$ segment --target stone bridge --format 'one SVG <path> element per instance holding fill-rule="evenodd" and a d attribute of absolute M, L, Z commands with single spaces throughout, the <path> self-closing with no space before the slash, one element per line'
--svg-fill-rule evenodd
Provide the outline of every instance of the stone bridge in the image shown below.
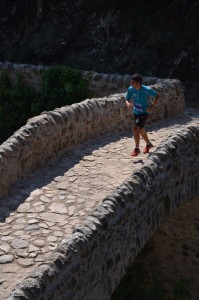
<path fill-rule="evenodd" d="M 1 195 L 0 216 L 0 299 L 41 299 L 108 300 L 120 281 L 127 268 L 166 217 L 185 201 L 199 194 L 199 110 L 184 109 L 184 97 L 181 83 L 177 80 L 164 80 L 152 86 L 161 94 L 161 99 L 149 121 L 148 127 L 149 135 L 155 146 L 149 155 L 140 154 L 137 158 L 131 158 L 130 153 L 134 145 L 131 131 L 132 119 L 131 114 L 125 107 L 122 93 L 103 98 L 89 99 L 69 107 L 63 107 L 31 119 L 0 147 L 0 191 Z M 143 140 L 140 148 L 144 147 Z"/>

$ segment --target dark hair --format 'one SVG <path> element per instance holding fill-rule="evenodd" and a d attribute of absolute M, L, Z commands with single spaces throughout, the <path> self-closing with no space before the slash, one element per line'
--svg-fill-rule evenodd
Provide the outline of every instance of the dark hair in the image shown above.
<path fill-rule="evenodd" d="M 139 74 L 134 74 L 131 78 L 132 81 L 135 81 L 140 83 L 141 85 L 142 83 L 142 76 Z"/>

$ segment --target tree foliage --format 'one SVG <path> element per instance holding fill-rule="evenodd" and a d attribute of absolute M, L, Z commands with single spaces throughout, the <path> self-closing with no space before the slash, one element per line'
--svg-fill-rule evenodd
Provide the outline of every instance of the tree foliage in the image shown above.
<path fill-rule="evenodd" d="M 6 71 L 1 72 L 0 77 L 0 142 L 2 142 L 6 139 L 22 126 L 26 124 L 27 119 L 39 114 L 43 111 L 53 110 L 55 108 L 79 102 L 87 98 L 92 96 L 88 87 L 89 77 L 84 78 L 79 71 L 63 66 L 52 66 L 45 71 L 42 78 L 42 90 L 39 92 L 25 82 L 23 76 L 19 73 L 17 73 L 15 82 L 12 83 Z"/>

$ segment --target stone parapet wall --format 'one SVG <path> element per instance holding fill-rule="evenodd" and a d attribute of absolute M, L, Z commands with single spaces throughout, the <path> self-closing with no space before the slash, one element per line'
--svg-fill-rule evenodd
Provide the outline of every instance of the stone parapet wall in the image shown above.
<path fill-rule="evenodd" d="M 10 78 L 13 82 L 15 82 L 17 73 L 19 73 L 23 75 L 25 82 L 26 82 L 38 90 L 40 90 L 41 86 L 41 79 L 42 73 L 49 67 L 45 66 L 40 66 L 25 64 L 17 64 L 10 62 L 0 62 L 0 71 L 4 71 L 3 70 L 7 71 Z"/>
<path fill-rule="evenodd" d="M 93 92 L 93 97 L 101 97 L 117 93 L 125 92 L 130 83 L 131 76 L 127 74 L 126 75 L 114 74 L 107 74 L 94 72 L 82 71 L 82 75 L 86 76 L 90 75 L 89 89 Z M 0 71 L 6 69 L 12 81 L 15 81 L 17 72 L 21 73 L 23 76 L 25 81 L 38 90 L 42 89 L 41 88 L 41 80 L 42 74 L 49 66 L 40 66 L 25 64 L 16 64 L 9 62 L 0 62 Z M 156 77 L 143 77 L 143 84 L 151 85 L 156 83 L 159 79 Z"/>
<path fill-rule="evenodd" d="M 11 185 L 21 178 L 43 165 L 51 159 L 58 155 L 60 151 L 68 147 L 98 136 L 108 132 L 112 132 L 128 130 L 132 127 L 132 112 L 126 108 L 124 98 L 123 100 L 124 92 L 107 97 L 88 99 L 80 103 L 55 109 L 55 111 L 45 112 L 38 116 L 28 120 L 27 124 L 14 133 L 11 137 L 0 146 L 0 197 L 4 195 Z M 176 80 L 169 80 L 152 86 L 160 95 L 161 99 L 158 105 L 154 108 L 154 112 L 149 119 L 149 123 L 184 112 L 184 96 L 182 87 L 180 81 Z"/>
<path fill-rule="evenodd" d="M 89 87 L 90 89 L 93 93 L 95 97 L 98 97 L 110 95 L 116 93 L 121 93 L 126 91 L 130 84 L 131 76 L 132 75 L 125 74 L 127 75 L 112 74 L 108 74 L 93 72 L 89 72 L 83 71 L 85 72 L 82 72 L 84 76 L 88 76 L 90 74 L 91 78 L 89 83 Z M 164 79 L 159 79 L 156 77 L 143 77 L 143 84 L 150 85 L 154 84 L 159 80 L 164 81 Z"/>
<path fill-rule="evenodd" d="M 76 227 L 70 239 L 62 241 L 54 253 L 45 263 L 40 266 L 14 289 L 8 300 L 21 300 L 30 299 L 39 300 L 43 299 L 54 300 L 62 299 L 81 300 L 109 300 L 112 293 L 116 288 L 128 267 L 166 217 L 185 201 L 199 194 L 199 125 L 191 125 L 183 127 L 169 138 L 161 143 L 154 153 L 150 154 L 145 165 L 135 172 L 113 193 L 105 198 L 102 202 L 85 220 L 82 224 Z"/>

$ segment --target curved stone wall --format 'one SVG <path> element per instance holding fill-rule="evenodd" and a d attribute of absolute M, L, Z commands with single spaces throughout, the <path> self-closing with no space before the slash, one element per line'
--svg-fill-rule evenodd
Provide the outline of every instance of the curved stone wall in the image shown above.
<path fill-rule="evenodd" d="M 95 97 L 100 97 L 109 95 L 120 92 L 120 93 L 125 92 L 128 87 L 129 87 L 131 78 L 131 75 L 127 74 L 126 75 L 114 74 L 108 74 L 93 72 L 89 72 L 85 71 L 81 73 L 85 76 L 91 75 L 90 76 L 91 78 L 89 82 L 89 87 L 90 89 L 93 93 Z M 156 84 L 157 82 L 164 81 L 164 79 L 159 79 L 156 77 L 143 77 L 143 84 L 150 85 Z"/>
<path fill-rule="evenodd" d="M 177 133 L 158 148 L 149 158 L 147 164 L 134 174 L 119 188 L 102 202 L 85 220 L 80 226 L 75 228 L 73 234 L 69 240 L 63 240 L 51 257 L 31 274 L 27 279 L 16 287 L 9 299 L 36 299 L 65 299 L 78 300 L 82 299 L 93 300 L 109 299 L 113 291 L 117 286 L 127 268 L 165 217 L 184 201 L 198 194 L 199 152 L 199 127 L 190 126 Z M 132 125 L 132 113 L 126 109 L 123 97 L 124 92 L 107 97 L 88 99 L 80 103 L 60 108 L 50 112 L 45 112 L 38 116 L 28 120 L 27 124 L 19 130 L 4 143 L 0 147 L 0 196 L 6 193 L 10 186 L 18 180 L 44 164 L 59 154 L 60 151 L 73 145 L 106 133 L 130 129 Z M 184 95 L 181 83 L 177 80 L 163 80 L 155 78 L 146 79 L 145 83 L 150 84 L 161 96 L 160 102 L 155 108 L 153 115 L 149 119 L 149 123 L 159 120 L 184 112 Z M 120 91 L 125 91 L 130 79 L 129 75 L 120 79 L 109 76 L 94 74 L 91 81 L 96 92 L 101 89 L 113 91 L 117 87 L 118 92 L 118 80 L 123 81 Z M 41 78 L 42 66 L 38 73 L 38 87 Z M 8 65 L 11 71 L 10 76 L 14 76 L 12 70 L 13 66 Z M 24 71 L 27 65 L 19 65 Z M 32 74 L 31 67 L 29 73 L 30 78 Z M 32 82 L 36 80 L 33 75 Z"/>
<path fill-rule="evenodd" d="M 62 107 L 49 112 L 44 112 L 39 116 L 29 119 L 27 124 L 14 133 L 9 139 L 0 146 L 0 197 L 5 194 L 9 187 L 19 179 L 25 176 L 58 155 L 60 151 L 70 146 L 98 136 L 108 132 L 113 132 L 130 129 L 132 126 L 132 113 L 125 107 L 124 92 L 107 97 L 88 99 L 80 103 L 69 106 Z M 149 123 L 159 120 L 181 113 L 184 109 L 184 93 L 180 81 L 176 80 L 164 80 L 152 86 L 160 95 L 161 99 L 158 105 L 154 108 L 154 112 L 149 119 Z"/>
<path fill-rule="evenodd" d="M 44 70 L 48 68 L 47 66 L 40 66 L 25 64 L 17 64 L 10 62 L 0 62 L 0 71 L 6 70 L 11 80 L 14 81 L 16 80 L 16 75 L 18 72 L 22 74 L 24 78 L 25 82 L 29 83 L 31 85 L 38 90 L 41 88 L 41 77 Z"/>
<path fill-rule="evenodd" d="M 177 207 L 187 200 L 199 194 L 199 125 L 185 126 L 160 145 L 154 153 L 150 154 L 147 163 L 126 180 L 116 191 L 105 199 L 85 220 L 82 224 L 74 229 L 74 233 L 69 240 L 62 241 L 52 256 L 14 289 L 8 300 L 42 299 L 51 300 L 63 299 L 80 300 L 84 299 L 91 300 L 108 300 L 120 281 L 126 270 L 162 221 Z"/>
<path fill-rule="evenodd" d="M 116 93 L 120 93 L 125 92 L 130 83 L 131 76 L 128 74 L 124 75 L 116 74 L 111 74 L 99 73 L 92 71 L 82 71 L 83 76 L 90 76 L 89 87 L 92 92 L 94 97 L 101 97 L 109 95 Z M 41 80 L 42 74 L 49 66 L 41 66 L 25 64 L 15 64 L 11 62 L 0 62 L 0 71 L 5 69 L 8 73 L 12 81 L 15 81 L 17 72 L 20 72 L 23 76 L 25 81 L 31 85 L 39 91 L 41 87 Z M 151 85 L 164 80 L 165 79 L 159 79 L 156 77 L 143 77 L 143 84 Z"/>

